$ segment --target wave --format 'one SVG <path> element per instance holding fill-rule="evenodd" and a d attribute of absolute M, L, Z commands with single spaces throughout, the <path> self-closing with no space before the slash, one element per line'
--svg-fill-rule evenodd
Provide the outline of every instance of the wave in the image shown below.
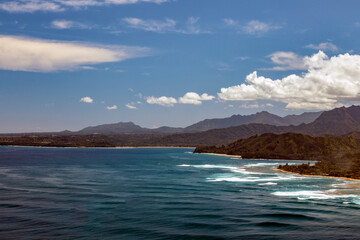
<path fill-rule="evenodd" d="M 299 177 L 289 176 L 287 177 L 278 176 L 274 177 L 267 178 L 251 177 L 224 177 L 212 178 L 208 178 L 206 179 L 210 182 L 219 182 L 223 181 L 228 182 L 271 182 L 275 181 L 292 180 L 299 179 Z"/>
<path fill-rule="evenodd" d="M 176 166 L 183 167 L 190 167 L 192 165 L 184 164 L 180 164 L 182 165 L 178 165 Z"/>
<path fill-rule="evenodd" d="M 301 190 L 303 191 L 278 191 L 271 194 L 282 197 L 295 197 L 300 200 L 307 200 L 311 199 L 316 200 L 324 200 L 328 199 L 345 198 L 350 198 L 348 197 L 355 198 L 359 196 L 355 195 L 348 195 L 328 194 L 334 192 L 330 190 L 328 191 L 317 191 L 319 190 L 311 191 L 312 190 L 307 191 Z"/>
<path fill-rule="evenodd" d="M 263 183 L 257 184 L 261 186 L 266 185 L 264 186 L 273 185 L 277 185 L 277 183 L 273 182 L 266 182 L 268 183 Z"/>
<path fill-rule="evenodd" d="M 244 167 L 257 167 L 270 166 L 279 165 L 282 163 L 276 162 L 274 163 L 257 163 L 244 165 Z"/>
<path fill-rule="evenodd" d="M 192 167 L 196 168 L 213 169 L 223 169 L 230 170 L 231 172 L 244 174 L 257 175 L 262 175 L 267 173 L 255 172 L 251 172 L 246 170 L 246 169 L 238 167 L 221 165 L 213 165 L 209 164 L 199 165 L 195 165 L 182 164 L 176 166 L 183 167 Z"/>

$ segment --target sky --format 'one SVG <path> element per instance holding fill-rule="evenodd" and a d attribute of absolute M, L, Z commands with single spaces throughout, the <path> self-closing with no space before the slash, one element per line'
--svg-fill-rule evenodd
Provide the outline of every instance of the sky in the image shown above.
<path fill-rule="evenodd" d="M 79 130 L 85 127 L 102 124 L 131 121 L 144 127 L 154 128 L 162 126 L 184 127 L 207 118 L 222 118 L 237 114 L 245 115 L 266 111 L 282 116 L 310 111 L 321 111 L 343 106 L 358 105 L 360 100 L 360 32 L 359 1 L 309 0 L 298 1 L 278 0 L 271 1 L 265 0 L 242 1 L 234 0 L 2 0 L 0 4 L 0 133 L 39 132 L 70 130 Z"/>

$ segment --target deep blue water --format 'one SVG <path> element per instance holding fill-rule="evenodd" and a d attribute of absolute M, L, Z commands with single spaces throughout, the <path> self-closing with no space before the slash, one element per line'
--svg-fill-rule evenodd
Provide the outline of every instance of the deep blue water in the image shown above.
<path fill-rule="evenodd" d="M 337 179 L 305 177 L 283 173 L 272 170 L 277 164 L 285 163 L 278 160 L 248 160 L 226 157 L 191 153 L 192 149 L 145 149 L 116 149 L 0 147 L 0 239 L 360 239 L 360 183 Z"/>

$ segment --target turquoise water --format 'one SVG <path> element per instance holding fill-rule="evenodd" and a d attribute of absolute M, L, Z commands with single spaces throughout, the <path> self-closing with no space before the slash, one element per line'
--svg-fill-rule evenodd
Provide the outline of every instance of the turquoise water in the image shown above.
<path fill-rule="evenodd" d="M 305 177 L 278 172 L 271 169 L 284 162 L 277 160 L 248 160 L 222 156 L 218 156 L 190 153 L 194 149 L 179 148 L 167 149 L 163 148 L 155 149 L 144 148 L 134 149 L 103 149 L 0 147 L 0 239 L 360 239 L 360 183 L 337 179 Z"/>

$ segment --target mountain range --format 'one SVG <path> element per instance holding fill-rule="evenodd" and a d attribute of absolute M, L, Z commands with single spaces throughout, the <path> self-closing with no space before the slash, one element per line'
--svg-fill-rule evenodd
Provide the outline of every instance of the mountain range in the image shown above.
<path fill-rule="evenodd" d="M 77 132 L 72 132 L 68 131 L 64 132 L 41 134 L 0 135 L 0 145 L 24 145 L 47 146 L 87 146 L 91 147 L 96 146 L 106 147 L 123 146 L 194 146 L 215 145 L 217 146 L 226 145 L 237 140 L 248 138 L 255 135 L 260 135 L 266 133 L 274 133 L 279 134 L 292 132 L 297 133 L 306 134 L 314 137 L 326 135 L 341 136 L 345 135 L 360 139 L 360 106 L 352 106 L 350 107 L 343 107 L 324 112 L 289 116 L 282 118 L 266 112 L 262 112 L 247 116 L 235 115 L 229 118 L 204 120 L 186 128 L 176 128 L 164 127 L 156 129 L 149 129 L 143 128 L 131 122 L 126 123 L 108 124 L 85 128 Z M 279 125 L 286 123 L 293 122 L 309 121 L 318 115 L 319 115 L 313 122 L 296 125 Z M 242 124 L 230 127 L 224 127 L 234 123 L 244 123 Z M 263 124 L 268 122 L 278 125 Z"/>
<path fill-rule="evenodd" d="M 87 127 L 79 131 L 74 132 L 66 131 L 61 133 L 72 134 L 151 134 L 182 133 L 201 132 L 213 129 L 219 129 L 254 123 L 271 125 L 276 126 L 284 126 L 306 124 L 312 122 L 323 113 L 321 112 L 308 112 L 298 115 L 289 115 L 282 117 L 264 111 L 255 114 L 247 115 L 233 115 L 227 118 L 222 118 L 206 119 L 184 128 L 163 127 L 152 129 L 142 127 L 131 122 L 122 122 L 110 124 L 104 124 L 96 126 Z"/>
<path fill-rule="evenodd" d="M 162 138 L 163 142 L 180 143 L 184 144 L 189 141 L 195 145 L 215 145 L 228 144 L 239 139 L 242 139 L 250 137 L 254 135 L 258 135 L 266 133 L 275 133 L 280 134 L 289 132 L 306 134 L 312 136 L 332 135 L 336 136 L 340 136 L 348 134 L 352 132 L 360 132 L 360 106 L 352 106 L 347 108 L 345 107 L 338 108 L 328 111 L 322 112 L 319 117 L 312 122 L 306 124 L 304 123 L 296 126 L 292 125 L 288 126 L 277 126 L 266 124 L 253 123 L 220 129 L 214 129 L 202 132 L 190 133 L 181 133 L 169 135 Z M 357 133 L 353 133 L 351 134 L 358 135 Z"/>

